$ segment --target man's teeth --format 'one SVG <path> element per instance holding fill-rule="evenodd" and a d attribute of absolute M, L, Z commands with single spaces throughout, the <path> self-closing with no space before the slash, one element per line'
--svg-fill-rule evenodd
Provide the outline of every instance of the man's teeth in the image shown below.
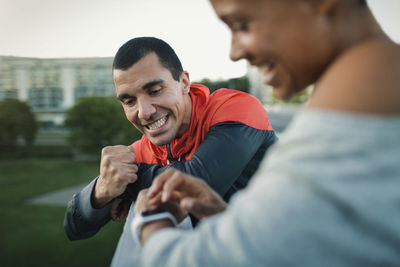
<path fill-rule="evenodd" d="M 162 126 L 166 121 L 167 117 L 164 117 L 155 122 L 149 125 L 148 126 L 149 129 L 151 130 L 156 129 Z"/>

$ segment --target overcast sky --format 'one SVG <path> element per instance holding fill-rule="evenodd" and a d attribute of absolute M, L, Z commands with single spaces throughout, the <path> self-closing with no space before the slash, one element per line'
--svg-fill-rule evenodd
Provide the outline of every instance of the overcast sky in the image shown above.
<path fill-rule="evenodd" d="M 213 79 L 237 77 L 246 74 L 246 65 L 244 61 L 234 63 L 229 60 L 230 32 L 217 18 L 207 0 L 45 0 L 0 0 L 0 55 L 6 55 L 49 58 L 60 57 L 108 57 L 113 56 L 119 47 L 130 38 L 141 36 L 154 36 L 165 40 L 174 48 L 181 60 L 185 69 L 189 71 L 192 80 L 198 80 L 204 77 L 208 77 Z M 378 20 L 386 31 L 395 41 L 400 43 L 400 0 L 368 0 L 370 6 Z"/>

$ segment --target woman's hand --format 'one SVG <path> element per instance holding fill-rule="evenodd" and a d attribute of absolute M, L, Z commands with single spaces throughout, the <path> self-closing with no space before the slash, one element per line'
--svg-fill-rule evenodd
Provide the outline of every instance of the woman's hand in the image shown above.
<path fill-rule="evenodd" d="M 175 169 L 170 168 L 158 176 L 154 181 L 148 192 L 148 205 L 155 207 L 167 202 L 176 201 L 180 204 L 180 208 L 185 211 L 192 213 L 196 218 L 200 219 L 219 213 L 225 210 L 228 204 L 213 190 L 202 180 L 183 173 Z"/>
<path fill-rule="evenodd" d="M 135 215 L 146 210 L 155 210 L 155 209 L 168 211 L 169 212 L 175 217 L 178 223 L 179 223 L 187 216 L 187 212 L 183 211 L 179 206 L 179 205 L 180 204 L 175 201 L 169 201 L 161 203 L 157 205 L 150 205 L 149 202 L 148 193 L 148 189 L 144 189 L 139 192 L 137 199 L 134 206 L 134 213 Z"/>

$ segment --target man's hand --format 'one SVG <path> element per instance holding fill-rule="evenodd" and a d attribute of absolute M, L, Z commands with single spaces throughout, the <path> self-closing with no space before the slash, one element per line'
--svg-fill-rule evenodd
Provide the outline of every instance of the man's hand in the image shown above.
<path fill-rule="evenodd" d="M 116 145 L 118 146 L 108 146 L 103 148 L 102 152 L 100 168 L 100 175 L 97 181 L 92 198 L 92 203 L 95 208 L 100 208 L 105 206 L 110 201 L 124 192 L 128 184 L 136 181 L 138 168 L 135 162 L 135 157 L 133 148 L 130 146 Z"/>
<path fill-rule="evenodd" d="M 128 215 L 131 204 L 132 204 L 132 200 L 130 198 L 126 198 L 122 199 L 120 198 L 118 198 L 114 200 L 110 211 L 111 216 L 114 221 L 120 222 L 126 219 Z"/>
<path fill-rule="evenodd" d="M 192 213 L 194 216 L 200 219 L 216 214 L 225 210 L 227 206 L 226 202 L 202 180 L 183 173 L 175 169 L 170 168 L 158 176 L 154 181 L 148 192 L 148 196 L 149 200 L 148 205 L 153 207 L 172 200 L 178 201 L 182 210 Z"/>

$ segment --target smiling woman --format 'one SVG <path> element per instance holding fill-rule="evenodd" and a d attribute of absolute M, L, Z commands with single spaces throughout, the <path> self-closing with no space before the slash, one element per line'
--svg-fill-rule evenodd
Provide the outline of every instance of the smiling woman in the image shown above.
<path fill-rule="evenodd" d="M 400 187 L 400 145 L 399 141 L 400 123 L 400 46 L 394 42 L 382 31 L 365 2 L 357 0 L 210 0 L 217 14 L 230 27 L 232 34 L 231 58 L 235 60 L 244 59 L 263 70 L 265 83 L 272 85 L 279 98 L 286 98 L 315 83 L 313 94 L 304 109 L 297 114 L 272 150 L 267 154 L 254 178 L 246 189 L 238 193 L 226 210 L 223 200 L 212 197 L 216 194 L 207 184 L 198 182 L 187 174 L 174 170 L 161 174 L 149 189 L 150 195 L 137 200 L 143 207 L 134 207 L 138 212 L 151 202 L 154 207 L 176 200 L 185 211 L 210 217 L 202 221 L 198 228 L 190 232 L 176 230 L 155 221 L 142 226 L 142 259 L 146 266 L 324 266 L 327 262 L 333 266 L 362 266 L 399 265 L 400 227 L 399 193 L 396 189 Z"/>

